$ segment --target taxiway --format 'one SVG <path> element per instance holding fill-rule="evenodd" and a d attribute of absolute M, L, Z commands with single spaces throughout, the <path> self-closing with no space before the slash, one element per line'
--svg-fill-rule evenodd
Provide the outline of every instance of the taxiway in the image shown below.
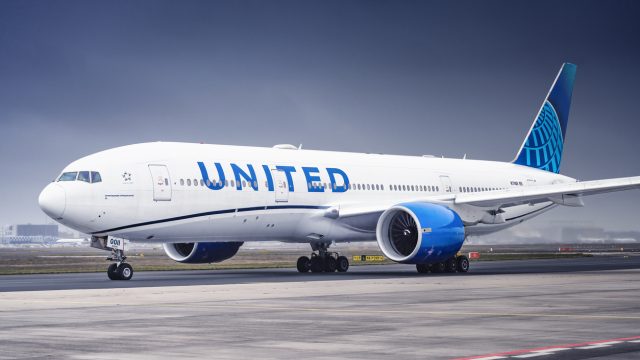
<path fill-rule="evenodd" d="M 354 358 L 449 359 L 453 358 L 500 359 L 506 358 L 575 359 L 589 358 L 626 359 L 640 356 L 640 256 L 596 256 L 590 258 L 481 262 L 472 263 L 472 273 L 452 275 L 418 275 L 411 266 L 393 265 L 354 267 L 346 274 L 299 274 L 292 269 L 206 271 L 140 272 L 129 282 L 107 280 L 104 273 L 0 276 L 0 358 L 64 358 L 95 359 L 164 357 L 234 359 L 261 358 Z"/>

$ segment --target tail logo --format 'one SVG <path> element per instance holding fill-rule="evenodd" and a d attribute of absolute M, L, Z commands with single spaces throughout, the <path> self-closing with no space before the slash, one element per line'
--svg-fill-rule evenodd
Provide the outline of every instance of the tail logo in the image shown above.
<path fill-rule="evenodd" d="M 552 104 L 547 100 L 544 104 L 537 118 L 536 122 L 527 139 L 516 161 L 516 163 L 556 173 L 559 172 L 563 148 L 563 138 L 562 131 L 558 115 Z"/>

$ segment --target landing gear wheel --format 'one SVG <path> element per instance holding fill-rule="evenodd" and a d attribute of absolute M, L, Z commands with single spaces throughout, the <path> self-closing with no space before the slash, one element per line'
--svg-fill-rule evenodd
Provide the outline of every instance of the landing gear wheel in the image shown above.
<path fill-rule="evenodd" d="M 326 256 L 324 260 L 324 271 L 327 272 L 335 272 L 337 268 L 337 263 L 336 259 L 332 256 Z"/>
<path fill-rule="evenodd" d="M 449 273 L 455 273 L 457 270 L 457 262 L 455 258 L 449 258 L 445 263 L 445 271 Z"/>
<path fill-rule="evenodd" d="M 113 264 L 110 264 L 107 270 L 107 274 L 109 279 L 112 280 L 118 280 L 120 279 L 117 273 L 116 272 L 117 264 L 115 263 L 111 263 Z"/>
<path fill-rule="evenodd" d="M 349 267 L 349 263 L 348 259 L 344 256 L 339 256 L 337 259 L 337 271 L 340 272 L 345 272 L 347 271 Z"/>
<path fill-rule="evenodd" d="M 315 256 L 310 259 L 310 268 L 311 272 L 316 273 L 322 272 L 324 269 L 324 265 L 322 260 L 319 256 Z"/>
<path fill-rule="evenodd" d="M 429 264 L 416 264 L 416 268 L 418 273 L 424 274 L 429 273 Z"/>
<path fill-rule="evenodd" d="M 436 263 L 431 265 L 431 271 L 435 273 L 441 273 L 445 271 L 446 269 L 445 263 Z"/>
<path fill-rule="evenodd" d="M 133 274 L 133 269 L 130 264 L 125 263 L 121 263 L 120 266 L 118 266 L 116 270 L 116 274 L 118 274 L 120 280 L 129 280 L 132 278 Z"/>
<path fill-rule="evenodd" d="M 301 273 L 305 273 L 309 271 L 311 266 L 311 260 L 307 257 L 305 256 L 301 256 L 303 257 L 298 258 L 297 265 L 297 270 Z"/>
<path fill-rule="evenodd" d="M 469 271 L 470 263 L 469 265 L 469 260 L 466 256 L 462 255 L 457 258 L 457 270 L 458 272 L 465 273 Z"/>

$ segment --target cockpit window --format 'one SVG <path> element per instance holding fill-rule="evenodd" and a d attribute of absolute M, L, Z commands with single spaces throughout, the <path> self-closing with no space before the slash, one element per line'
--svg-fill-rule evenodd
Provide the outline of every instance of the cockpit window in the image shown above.
<path fill-rule="evenodd" d="M 78 172 L 65 172 L 59 177 L 57 181 L 81 181 L 89 183 L 97 183 L 102 181 L 101 176 L 99 172 L 91 171 L 80 171 Z"/>
<path fill-rule="evenodd" d="M 75 181 L 77 176 L 77 172 L 65 172 L 59 177 L 58 181 Z"/>
<path fill-rule="evenodd" d="M 91 182 L 93 183 L 97 183 L 102 181 L 101 178 L 101 176 L 99 172 L 91 172 Z"/>
<path fill-rule="evenodd" d="M 78 177 L 77 180 L 79 181 L 83 181 L 89 183 L 91 182 L 90 176 L 90 172 L 88 171 L 81 171 L 78 173 Z"/>

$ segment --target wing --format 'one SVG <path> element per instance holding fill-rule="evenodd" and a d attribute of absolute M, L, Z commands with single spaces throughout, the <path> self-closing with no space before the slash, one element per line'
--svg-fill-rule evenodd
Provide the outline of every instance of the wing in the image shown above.
<path fill-rule="evenodd" d="M 537 213 L 549 208 L 548 202 L 568 206 L 582 206 L 582 196 L 640 188 L 640 177 L 634 177 L 587 181 L 536 186 L 528 186 L 503 190 L 473 193 L 450 193 L 405 200 L 400 202 L 425 202 L 440 204 L 450 207 L 459 212 L 465 224 L 472 225 L 479 223 L 496 224 L 505 223 L 506 219 L 502 216 L 503 208 L 520 209 L 523 214 Z M 351 229 L 369 233 L 373 233 L 379 217 L 385 210 L 400 203 L 396 202 L 384 201 L 386 202 L 345 204 L 337 205 L 326 210 L 325 216 L 336 219 L 338 223 Z M 536 207 L 522 206 L 540 204 Z"/>
<path fill-rule="evenodd" d="M 505 190 L 475 193 L 462 193 L 454 195 L 453 204 L 460 205 L 468 205 L 481 207 L 498 208 L 524 204 L 533 204 L 551 201 L 558 204 L 570 206 L 582 206 L 581 197 L 585 195 L 591 195 L 640 188 L 640 176 L 638 177 L 633 177 L 588 181 L 569 183 L 513 188 Z"/>

